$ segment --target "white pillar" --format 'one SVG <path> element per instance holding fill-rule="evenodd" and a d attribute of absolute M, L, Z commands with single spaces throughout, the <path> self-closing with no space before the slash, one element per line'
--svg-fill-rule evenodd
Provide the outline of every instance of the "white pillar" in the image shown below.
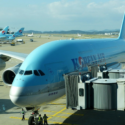
<path fill-rule="evenodd" d="M 124 89 L 125 79 L 117 79 L 117 86 L 118 84 L 117 93 L 117 110 L 124 110 L 125 108 L 125 95 L 124 97 L 125 94 Z"/>

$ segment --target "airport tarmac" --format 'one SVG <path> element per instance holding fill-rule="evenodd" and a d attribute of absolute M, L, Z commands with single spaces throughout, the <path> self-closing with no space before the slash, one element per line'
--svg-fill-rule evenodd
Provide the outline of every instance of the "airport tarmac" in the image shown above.
<path fill-rule="evenodd" d="M 55 124 L 74 125 L 107 125 L 124 125 L 125 123 L 125 112 L 123 111 L 113 111 L 93 110 L 81 110 L 79 111 L 70 109 L 66 109 L 66 99 L 65 94 L 64 96 L 58 99 L 43 105 L 40 110 L 39 113 L 43 116 L 45 113 L 48 117 L 48 123 L 51 124 Z M 16 106 L 10 101 L 9 97 L 9 93 L 10 87 L 5 85 L 2 80 L 2 72 L 4 71 L 1 71 L 0 74 L 0 125 L 28 125 L 28 119 L 31 113 L 30 111 L 26 112 L 26 116 L 25 114 L 26 119 L 25 121 L 21 121 L 21 119 L 22 115 L 20 114 L 21 110 L 21 108 Z M 46 36 L 39 38 L 37 37 L 22 37 L 23 40 L 24 38 L 25 44 L 22 44 L 20 43 L 15 46 L 5 45 L 3 45 L 0 49 L 3 50 L 18 52 L 25 53 L 29 54 L 32 50 L 41 45 L 47 42 L 60 39 L 67 39 L 67 37 L 61 37 L 59 34 L 59 37 L 57 36 L 50 37 Z M 11 58 L 6 64 L 6 68 L 8 68 L 16 65 L 21 62 L 21 61 Z M 34 39 L 35 42 L 30 42 L 30 38 Z"/>

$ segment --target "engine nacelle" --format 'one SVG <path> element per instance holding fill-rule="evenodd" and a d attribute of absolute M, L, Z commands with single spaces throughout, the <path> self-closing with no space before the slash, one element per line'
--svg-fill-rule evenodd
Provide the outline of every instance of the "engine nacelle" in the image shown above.
<path fill-rule="evenodd" d="M 19 64 L 13 67 L 6 69 L 3 73 L 2 78 L 4 83 L 10 86 L 11 86 L 14 79 L 16 75 L 17 74 L 20 67 L 22 63 Z"/>

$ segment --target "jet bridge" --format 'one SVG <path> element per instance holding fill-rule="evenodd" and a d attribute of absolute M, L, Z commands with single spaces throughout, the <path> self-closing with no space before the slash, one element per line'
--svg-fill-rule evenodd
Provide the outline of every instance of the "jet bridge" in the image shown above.
<path fill-rule="evenodd" d="M 106 68 L 102 66 L 102 70 L 100 67 L 99 68 L 98 72 L 95 73 L 97 77 L 93 77 L 92 71 L 93 73 L 91 66 L 88 71 L 89 72 L 74 72 L 67 74 L 64 75 L 65 80 L 66 96 L 66 107 L 69 108 L 74 108 L 78 110 L 83 109 L 91 109 L 110 110 L 122 110 L 122 112 L 125 108 L 125 70 L 121 69 L 120 70 L 114 69 L 105 70 Z"/>
<path fill-rule="evenodd" d="M 81 103 L 79 100 L 80 97 L 80 101 L 81 99 L 83 103 L 82 103 L 82 107 L 86 106 L 85 105 L 84 103 L 86 102 L 85 99 L 85 91 L 83 90 L 87 90 L 85 88 L 85 84 L 83 84 L 85 81 L 90 79 L 91 77 L 91 76 L 90 72 L 86 73 L 82 72 L 74 72 L 66 75 L 64 75 L 65 81 L 66 97 L 66 101 L 67 101 L 66 105 L 67 109 L 69 107 L 74 108 L 72 107 L 76 107 L 80 104 L 78 103 Z"/>

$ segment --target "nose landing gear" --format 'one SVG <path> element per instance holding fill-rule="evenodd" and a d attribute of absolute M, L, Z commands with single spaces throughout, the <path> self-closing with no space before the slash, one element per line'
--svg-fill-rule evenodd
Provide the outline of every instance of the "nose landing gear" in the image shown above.
<path fill-rule="evenodd" d="M 39 115 L 38 110 L 37 111 L 33 111 L 30 117 L 29 116 L 28 125 L 38 125 L 38 119 Z"/>

